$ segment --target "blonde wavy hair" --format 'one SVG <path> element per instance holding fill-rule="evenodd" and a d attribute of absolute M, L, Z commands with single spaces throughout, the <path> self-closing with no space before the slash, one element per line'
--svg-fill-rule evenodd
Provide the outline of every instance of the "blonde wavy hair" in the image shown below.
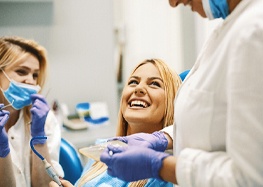
<path fill-rule="evenodd" d="M 165 111 L 163 121 L 163 128 L 173 124 L 174 120 L 174 100 L 177 92 L 182 82 L 180 78 L 177 73 L 170 68 L 169 68 L 167 64 L 160 59 L 148 59 L 143 61 L 136 66 L 132 72 L 130 76 L 132 76 L 135 71 L 141 66 L 147 63 L 151 63 L 157 68 L 164 83 L 165 99 Z M 107 170 L 107 166 L 104 163 L 96 161 L 88 171 L 81 177 L 79 181 L 78 186 L 79 187 L 83 186 L 84 184 L 102 173 Z M 124 118 L 121 109 L 121 104 L 122 102 L 120 102 L 119 112 L 118 116 L 118 120 L 116 136 L 126 136 L 127 134 L 128 123 Z M 132 187 L 144 186 L 147 182 L 147 178 L 146 180 L 141 180 L 133 182 L 131 182 L 129 186 Z M 122 101 L 123 97 L 122 95 L 121 100 Z"/>
<path fill-rule="evenodd" d="M 26 39 L 16 36 L 11 36 L 9 37 L 0 37 L 0 69 L 5 69 L 6 67 L 10 67 L 15 66 L 24 59 L 28 57 L 28 55 L 32 55 L 36 57 L 38 59 L 40 66 L 39 75 L 37 79 L 37 84 L 42 88 L 43 88 L 45 83 L 47 72 L 47 57 L 45 48 L 40 45 L 33 40 Z M 31 116 L 30 111 L 30 106 L 27 106 L 22 109 L 24 113 L 24 121 L 27 125 L 30 121 Z"/>

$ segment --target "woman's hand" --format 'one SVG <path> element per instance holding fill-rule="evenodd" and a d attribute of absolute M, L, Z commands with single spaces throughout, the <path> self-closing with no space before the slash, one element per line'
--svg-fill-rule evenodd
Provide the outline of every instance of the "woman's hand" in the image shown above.
<path fill-rule="evenodd" d="M 157 151 L 162 151 L 162 152 L 166 150 L 168 144 L 168 140 L 166 138 L 164 133 L 162 132 L 157 131 L 151 134 L 147 133 L 138 133 L 127 136 L 119 137 L 115 137 L 108 140 L 109 141 L 114 140 L 118 140 L 123 142 L 129 145 L 130 146 L 138 146 L 143 147 L 150 148 Z"/>
<path fill-rule="evenodd" d="M 61 179 L 62 180 L 60 180 L 63 186 L 64 187 L 74 187 L 69 181 Z M 49 183 L 49 187 L 59 187 L 59 186 L 56 182 L 52 181 Z"/>
<path fill-rule="evenodd" d="M 138 146 L 132 146 L 116 147 L 109 145 L 100 156 L 100 160 L 105 163 L 108 167 L 107 171 L 109 175 L 119 178 L 126 181 L 134 181 L 149 178 L 160 178 L 159 173 L 162 163 L 163 159 L 169 156 L 169 154 L 162 152 L 156 151 L 152 149 L 144 147 Z"/>
<path fill-rule="evenodd" d="M 3 110 L 0 109 L 0 157 L 5 157 L 9 154 L 10 150 L 8 141 L 8 137 L 5 129 L 5 125 L 7 121 L 9 118 L 9 113 L 10 115 L 9 111 Z M 0 103 L 0 108 L 1 108 L 5 105 L 1 104 Z"/>
<path fill-rule="evenodd" d="M 45 133 L 44 128 L 47 116 L 50 109 L 47 102 L 43 96 L 38 94 L 33 94 L 31 95 L 32 103 L 32 107 L 30 110 L 32 116 L 31 127 L 31 135 L 32 137 L 41 136 L 45 136 Z M 46 142 L 46 139 L 40 139 L 34 141 L 34 144 L 38 144 L 38 143 L 42 144 Z"/>

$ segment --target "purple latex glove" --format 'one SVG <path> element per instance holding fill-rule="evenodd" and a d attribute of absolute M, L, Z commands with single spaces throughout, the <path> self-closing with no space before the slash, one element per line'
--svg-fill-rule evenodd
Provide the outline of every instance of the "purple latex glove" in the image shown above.
<path fill-rule="evenodd" d="M 9 113 L 10 115 L 9 111 L 3 110 L 0 109 L 0 157 L 4 158 L 5 157 L 9 154 L 10 150 L 9 146 L 8 137 L 5 129 L 5 125 L 7 121 L 9 118 Z M 2 108 L 4 105 L 5 104 L 0 104 L 0 108 Z"/>
<path fill-rule="evenodd" d="M 31 135 L 32 137 L 41 136 L 45 136 L 45 131 L 44 129 L 46 118 L 50 109 L 47 102 L 44 97 L 38 94 L 33 94 L 31 95 L 32 103 L 32 108 L 30 109 L 31 115 Z M 44 144 L 46 141 L 46 139 L 37 139 L 32 143 L 35 144 Z"/>
<path fill-rule="evenodd" d="M 115 137 L 108 140 L 108 141 L 115 140 L 119 140 L 131 146 L 141 146 L 153 149 L 157 151 L 162 151 L 162 152 L 166 150 L 168 143 L 168 141 L 165 136 L 163 132 L 155 131 L 157 132 L 151 133 L 153 134 L 143 133 L 137 133 L 132 135 L 120 137 Z"/>
<path fill-rule="evenodd" d="M 134 146 L 115 147 L 111 145 L 109 145 L 100 156 L 100 160 L 105 163 L 108 167 L 107 173 L 113 177 L 117 177 L 125 181 L 135 181 L 148 178 L 156 178 L 161 179 L 159 176 L 159 171 L 162 165 L 163 159 L 170 155 L 163 152 L 159 152 L 149 148 Z"/>

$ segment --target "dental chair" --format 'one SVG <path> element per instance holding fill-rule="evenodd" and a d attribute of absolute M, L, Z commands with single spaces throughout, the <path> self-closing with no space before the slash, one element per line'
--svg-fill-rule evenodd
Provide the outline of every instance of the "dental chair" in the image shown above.
<path fill-rule="evenodd" d="M 73 184 L 79 179 L 83 170 L 83 168 L 80 156 L 78 152 L 73 145 L 63 138 L 61 140 L 60 153 L 59 158 L 59 162 L 62 167 L 64 171 L 64 179 L 68 180 L 69 181 Z"/>
<path fill-rule="evenodd" d="M 179 75 L 182 81 L 184 81 L 185 77 L 186 77 L 190 70 L 186 70 L 182 72 L 179 74 Z"/>

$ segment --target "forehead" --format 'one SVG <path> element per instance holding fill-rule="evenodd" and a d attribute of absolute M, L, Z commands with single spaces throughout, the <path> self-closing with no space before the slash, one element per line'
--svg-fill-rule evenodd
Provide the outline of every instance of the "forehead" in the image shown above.
<path fill-rule="evenodd" d="M 132 76 L 145 77 L 161 77 L 159 71 L 155 65 L 151 63 L 147 63 L 145 64 L 144 64 L 137 68 L 133 74 L 132 75 Z"/>
<path fill-rule="evenodd" d="M 11 69 L 19 67 L 27 67 L 28 69 L 35 70 L 39 70 L 40 66 L 38 59 L 33 55 L 29 53 L 28 53 L 16 63 L 11 66 L 12 67 L 7 67 L 7 69 Z"/>

